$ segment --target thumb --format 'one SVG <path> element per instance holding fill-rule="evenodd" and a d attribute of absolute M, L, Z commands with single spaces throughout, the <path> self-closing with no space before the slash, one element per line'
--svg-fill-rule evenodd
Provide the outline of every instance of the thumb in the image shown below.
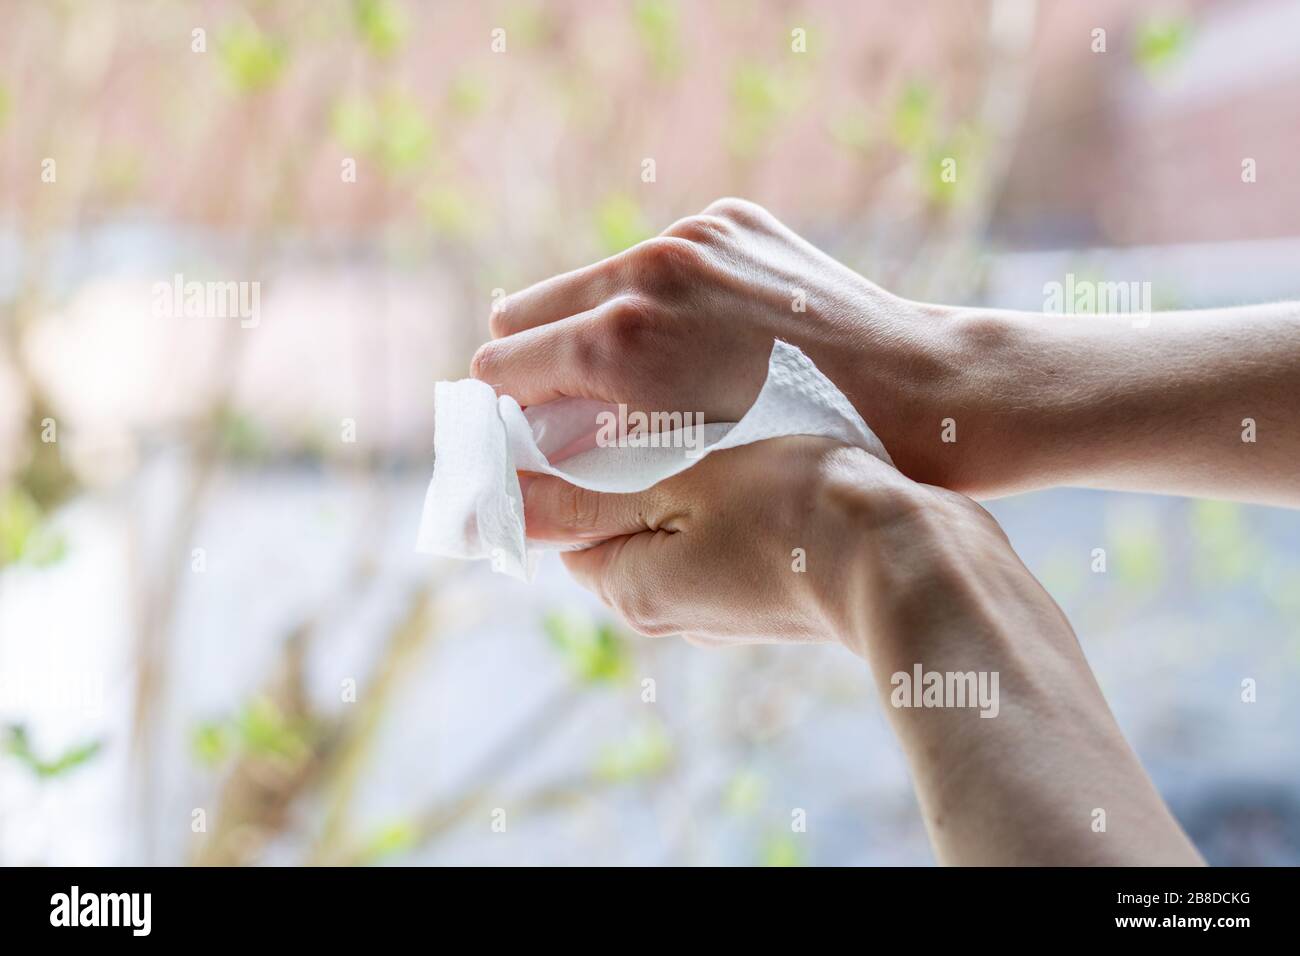
<path fill-rule="evenodd" d="M 651 491 L 629 494 L 597 493 L 578 487 L 552 475 L 525 475 L 524 504 L 527 537 L 532 540 L 571 544 L 589 544 L 615 537 L 654 529 L 656 525 L 658 496 Z"/>
<path fill-rule="evenodd" d="M 681 629 L 673 619 L 675 575 L 681 572 L 683 556 L 677 548 L 680 535 L 662 530 L 654 533 L 642 533 L 612 538 L 586 550 L 568 552 L 561 555 L 563 562 L 579 584 L 596 594 L 605 604 L 615 610 L 633 630 L 652 638 L 678 633 Z"/>

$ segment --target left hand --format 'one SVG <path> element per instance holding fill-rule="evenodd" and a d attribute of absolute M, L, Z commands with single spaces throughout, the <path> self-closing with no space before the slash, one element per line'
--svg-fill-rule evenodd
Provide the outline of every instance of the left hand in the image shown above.
<path fill-rule="evenodd" d="M 694 643 L 815 642 L 847 639 L 856 596 L 846 590 L 853 583 L 848 568 L 887 536 L 884 529 L 901 529 L 920 517 L 938 490 L 919 485 L 864 451 L 821 438 L 779 438 L 714 453 L 681 474 L 637 494 L 597 494 L 550 476 L 529 476 L 524 493 L 528 537 L 563 543 L 596 543 L 588 549 L 561 554 L 574 577 L 622 615 L 633 629 L 648 636 L 681 634 Z"/>

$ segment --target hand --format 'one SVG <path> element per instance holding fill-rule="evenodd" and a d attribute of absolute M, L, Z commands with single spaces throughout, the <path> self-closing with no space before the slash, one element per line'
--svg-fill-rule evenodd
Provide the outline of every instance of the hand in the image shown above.
<path fill-rule="evenodd" d="M 680 633 L 696 643 L 840 641 L 869 661 L 883 707 L 903 746 L 938 860 L 958 864 L 1197 864 L 1199 857 L 1163 803 L 1115 723 L 1064 616 L 1020 562 L 989 513 L 956 493 L 917 484 L 865 452 L 816 438 L 786 438 L 715 453 L 686 471 L 640 494 L 593 494 L 549 476 L 534 476 L 524 491 L 529 537 L 597 545 L 562 556 L 573 574 L 648 636 Z M 949 699 L 933 707 L 902 706 L 894 698 L 895 682 L 919 667 L 928 672 L 985 675 L 994 696 L 977 707 Z M 1108 832 L 1100 835 L 1091 826 L 1097 807 L 1107 810 Z M 797 571 L 795 548 L 803 552 L 806 570 Z"/>
<path fill-rule="evenodd" d="M 940 314 L 891 295 L 802 240 L 759 206 L 729 198 L 671 226 L 662 235 L 607 260 L 543 282 L 500 300 L 489 322 L 495 339 L 481 348 L 473 360 L 472 373 L 527 406 L 569 396 L 626 404 L 631 410 L 699 412 L 713 422 L 737 421 L 754 401 L 763 382 L 774 338 L 796 344 L 845 392 L 906 474 L 939 484 L 958 451 L 939 442 L 942 418 L 955 410 L 952 380 L 963 368 Z"/>
<path fill-rule="evenodd" d="M 537 540 L 595 545 L 561 555 L 575 577 L 622 615 L 633 629 L 648 636 L 679 634 L 696 643 L 783 642 L 800 643 L 848 639 L 863 577 L 852 573 L 866 548 L 896 548 L 939 497 L 959 497 L 918 485 L 866 452 L 824 439 L 803 437 L 770 440 L 712 454 L 685 472 L 637 494 L 597 494 L 549 476 L 527 476 L 524 494 L 528 537 Z M 907 562 L 901 550 L 888 559 Z"/>
<path fill-rule="evenodd" d="M 496 340 L 478 350 L 472 373 L 528 405 L 566 396 L 587 397 L 646 411 L 699 412 L 712 421 L 737 421 L 758 394 L 775 337 L 801 348 L 854 404 L 906 476 L 982 498 L 1062 484 L 1213 496 L 1300 506 L 1300 487 L 1293 464 L 1300 449 L 1300 429 L 1293 427 L 1300 374 L 1300 305 L 1293 303 L 1147 316 L 1145 326 L 1124 315 L 1073 317 L 928 305 L 894 296 L 814 248 L 756 205 L 726 198 L 617 257 L 550 279 L 501 300 L 489 323 Z"/>

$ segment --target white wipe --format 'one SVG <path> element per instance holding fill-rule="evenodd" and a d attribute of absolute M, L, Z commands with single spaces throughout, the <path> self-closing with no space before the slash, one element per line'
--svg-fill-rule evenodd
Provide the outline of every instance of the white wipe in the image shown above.
<path fill-rule="evenodd" d="M 837 387 L 797 348 L 777 340 L 770 356 L 767 378 L 755 403 L 738 423 L 704 424 L 702 435 L 659 434 L 656 447 L 596 446 L 600 411 L 616 411 L 616 406 L 584 399 L 561 399 L 523 411 L 513 397 L 496 395 L 491 386 L 475 379 L 436 383 L 435 400 L 434 473 L 426 494 L 417 547 L 422 552 L 465 559 L 491 559 L 494 569 L 528 581 L 532 577 L 538 552 L 558 549 L 555 545 L 527 541 L 518 470 L 549 474 L 595 492 L 639 492 L 692 466 L 711 452 L 784 436 L 805 435 L 831 438 L 863 449 L 892 465 L 884 446 Z"/>

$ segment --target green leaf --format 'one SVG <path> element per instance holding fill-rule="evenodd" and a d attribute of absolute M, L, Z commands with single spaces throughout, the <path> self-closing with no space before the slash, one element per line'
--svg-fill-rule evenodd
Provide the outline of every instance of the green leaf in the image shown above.
<path fill-rule="evenodd" d="M 654 233 L 646 223 L 640 207 L 634 200 L 624 194 L 615 194 L 605 199 L 598 207 L 596 213 L 596 229 L 601 248 L 606 255 L 613 255 L 651 237 Z"/>
<path fill-rule="evenodd" d="M 224 405 L 217 410 L 215 425 L 218 443 L 224 455 L 237 461 L 252 462 L 263 460 L 269 452 L 269 440 L 260 426 L 251 416 Z"/>
<path fill-rule="evenodd" d="M 409 24 L 404 10 L 392 0 L 354 0 L 354 18 L 357 29 L 367 46 L 377 57 L 386 58 L 398 50 L 404 42 Z"/>
<path fill-rule="evenodd" d="M 459 191 L 449 185 L 437 185 L 424 188 L 419 194 L 418 204 L 426 219 L 436 231 L 449 237 L 463 237 L 472 232 L 475 220 L 471 206 Z"/>
<path fill-rule="evenodd" d="M 361 854 L 363 861 L 370 863 L 408 851 L 414 847 L 417 841 L 418 833 L 413 822 L 406 820 L 397 820 L 385 824 L 374 831 L 366 842 Z"/>
<path fill-rule="evenodd" d="M 780 80 L 774 71 L 758 63 L 746 62 L 738 65 L 733 73 L 731 91 L 734 106 L 752 118 L 767 119 L 780 110 L 784 101 Z"/>
<path fill-rule="evenodd" d="M 245 23 L 229 28 L 218 43 L 219 59 L 227 75 L 237 88 L 244 92 L 255 92 L 270 88 L 278 79 L 287 63 L 287 51 L 282 41 L 265 35 L 255 26 Z"/>
<path fill-rule="evenodd" d="M 554 24 L 548 12 L 543 4 L 517 2 L 509 4 L 499 18 L 502 25 L 507 32 L 509 50 L 519 50 L 536 46 L 544 42 L 553 32 Z"/>
<path fill-rule="evenodd" d="M 52 566 L 62 561 L 66 557 L 68 550 L 66 539 L 61 535 L 47 531 L 36 536 L 29 546 L 25 556 L 27 561 L 34 567 L 41 568 Z"/>
<path fill-rule="evenodd" d="M 928 85 L 914 80 L 903 89 L 895 106 L 892 118 L 891 129 L 893 141 L 902 149 L 913 152 L 926 151 L 934 139 L 935 117 L 936 111 L 934 93 Z"/>
<path fill-rule="evenodd" d="M 1161 16 L 1149 18 L 1139 24 L 1136 30 L 1133 55 L 1137 65 L 1149 74 L 1155 74 L 1167 70 L 1185 54 L 1192 34 L 1192 25 L 1186 18 Z"/>
<path fill-rule="evenodd" d="M 380 100 L 378 139 L 378 152 L 381 163 L 390 174 L 399 174 L 415 169 L 423 164 L 431 150 L 434 139 L 432 126 L 419 101 L 402 92 L 394 92 L 386 95 Z"/>
<path fill-rule="evenodd" d="M 729 782 L 723 795 L 723 804 L 725 809 L 732 814 L 741 815 L 751 814 L 759 808 L 765 795 L 767 785 L 765 779 L 755 771 L 743 770 L 736 773 Z"/>
<path fill-rule="evenodd" d="M 826 122 L 826 129 L 833 142 L 847 150 L 866 153 L 871 147 L 874 140 L 872 129 L 866 111 L 859 107 L 839 111 Z"/>
<path fill-rule="evenodd" d="M 10 487 L 0 494 L 0 566 L 15 562 L 22 558 L 42 521 L 42 515 L 35 501 L 22 488 Z"/>
<path fill-rule="evenodd" d="M 800 77 L 785 70 L 779 73 L 763 64 L 754 62 L 742 62 L 735 67 L 731 80 L 731 111 L 728 147 L 740 156 L 752 155 L 773 133 L 779 120 L 795 108 L 803 98 L 806 85 Z"/>
<path fill-rule="evenodd" d="M 22 561 L 37 567 L 48 566 L 62 560 L 67 551 L 66 540 L 50 528 L 47 517 L 33 497 L 23 487 L 13 486 L 0 491 L 0 567 Z"/>
<path fill-rule="evenodd" d="M 680 68 L 681 60 L 678 23 L 678 11 L 676 5 L 668 0 L 638 0 L 633 9 L 635 27 L 642 43 L 648 52 L 657 71 L 663 75 L 671 75 Z"/>
<path fill-rule="evenodd" d="M 778 833 L 766 839 L 763 844 L 761 851 L 762 865 L 770 867 L 796 867 L 805 865 L 805 852 L 793 833 Z"/>
<path fill-rule="evenodd" d="M 937 206 L 951 206 L 972 193 L 971 187 L 979 177 L 980 138 L 970 126 L 961 126 L 950 134 L 936 141 L 917 157 L 922 166 L 921 179 L 930 202 Z M 945 178 L 945 165 L 950 159 L 953 165 L 951 181 Z"/>
<path fill-rule="evenodd" d="M 544 631 L 566 660 L 570 667 L 581 680 L 594 683 L 614 681 L 629 673 L 625 647 L 612 626 L 607 623 L 598 624 L 588 616 L 576 613 L 553 613 L 546 614 L 543 620 Z"/>
<path fill-rule="evenodd" d="M 257 696 L 248 702 L 237 718 L 235 726 L 242 744 L 247 752 L 255 756 L 271 756 L 296 760 L 303 756 L 308 749 L 306 740 L 300 730 L 289 722 L 274 702 L 265 696 Z"/>
<path fill-rule="evenodd" d="M 330 123 L 332 134 L 344 148 L 357 152 L 369 152 L 377 138 L 379 122 L 376 110 L 371 102 L 362 97 L 352 96 L 339 101 L 332 109 Z"/>
<path fill-rule="evenodd" d="M 66 751 L 53 761 L 44 765 L 43 772 L 45 776 L 59 776 L 88 762 L 100 752 L 103 746 L 101 741 L 96 740 L 83 743 L 75 746 Z"/>
<path fill-rule="evenodd" d="M 1195 570 L 1198 581 L 1204 586 L 1224 586 L 1243 581 L 1260 561 L 1259 547 L 1247 532 L 1239 505 L 1221 501 L 1195 500 L 1191 505 L 1189 519 L 1196 550 Z"/>
<path fill-rule="evenodd" d="M 1107 516 L 1109 553 L 1109 568 L 1122 585 L 1134 591 L 1154 592 L 1163 581 L 1165 570 L 1164 552 L 1157 524 L 1149 509 L 1134 505 Z"/>
<path fill-rule="evenodd" d="M 226 723 L 219 721 L 209 721 L 196 726 L 191 739 L 192 752 L 198 761 L 210 767 L 215 767 L 224 761 L 231 751 L 230 729 Z"/>
<path fill-rule="evenodd" d="M 604 747 L 597 758 L 595 773 L 601 779 L 613 782 L 625 782 L 662 773 L 670 765 L 672 758 L 671 743 L 658 724 L 637 731 L 621 742 Z"/>
<path fill-rule="evenodd" d="M 400 89 L 371 100 L 358 96 L 348 97 L 336 103 L 331 115 L 331 129 L 336 139 L 347 149 L 375 157 L 385 172 L 391 175 L 398 175 L 417 169 L 425 163 L 434 142 L 433 128 L 420 102 Z"/>
<path fill-rule="evenodd" d="M 482 112 L 488 98 L 488 86 L 480 75 L 469 73 L 461 73 L 453 79 L 448 90 L 448 102 L 452 110 L 462 116 L 474 116 Z"/>
<path fill-rule="evenodd" d="M 125 147 L 103 148 L 97 162 L 99 182 L 108 193 L 119 198 L 127 197 L 139 185 L 141 177 L 141 161 L 139 155 Z"/>
<path fill-rule="evenodd" d="M 1260 585 L 1263 592 L 1282 617 L 1289 629 L 1300 648 L 1300 565 L 1281 565 L 1271 563 L 1262 569 Z"/>
<path fill-rule="evenodd" d="M 31 748 L 29 736 L 24 725 L 10 725 L 5 749 L 8 753 L 31 770 L 38 778 L 47 779 L 62 776 L 92 760 L 100 751 L 103 745 L 100 740 L 88 741 L 71 747 L 53 760 L 47 761 L 38 757 Z"/>

